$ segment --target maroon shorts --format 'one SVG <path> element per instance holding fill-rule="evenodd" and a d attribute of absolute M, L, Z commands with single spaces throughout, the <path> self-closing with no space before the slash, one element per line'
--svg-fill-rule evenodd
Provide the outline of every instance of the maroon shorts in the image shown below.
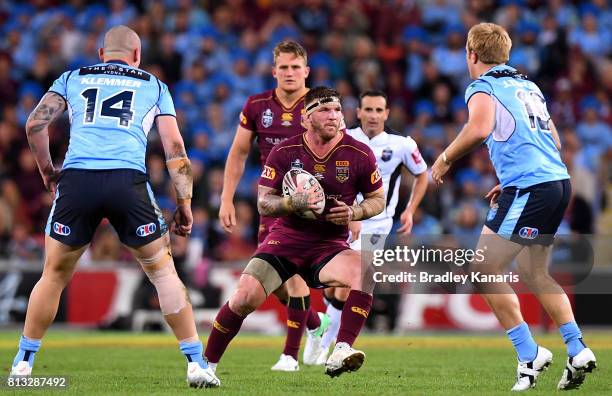
<path fill-rule="evenodd" d="M 273 224 L 273 223 L 278 219 L 274 217 L 270 217 L 260 216 L 259 222 L 258 235 L 258 244 L 260 245 L 264 240 L 270 232 Z"/>
<path fill-rule="evenodd" d="M 305 280 L 309 287 L 316 288 L 323 288 L 328 286 L 321 283 L 318 276 L 322 268 L 334 257 L 341 252 L 350 249 L 348 243 L 344 240 L 301 240 L 290 237 L 279 227 L 272 228 L 272 230 L 258 247 L 254 255 L 265 260 L 273 266 L 279 274 L 283 282 L 297 273 Z"/>

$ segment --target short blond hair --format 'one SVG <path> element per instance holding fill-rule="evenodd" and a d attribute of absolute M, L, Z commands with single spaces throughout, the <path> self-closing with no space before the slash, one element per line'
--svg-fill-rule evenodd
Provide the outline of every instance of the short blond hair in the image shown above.
<path fill-rule="evenodd" d="M 285 40 L 277 44 L 273 49 L 274 63 L 275 64 L 278 57 L 281 53 L 289 53 L 295 55 L 296 57 L 300 57 L 304 59 L 304 63 L 307 64 L 307 53 L 303 46 L 298 43 L 294 41 L 289 40 Z"/>
<path fill-rule="evenodd" d="M 502 26 L 492 23 L 479 23 L 471 28 L 468 33 L 467 42 L 467 49 L 477 54 L 481 62 L 487 64 L 499 64 L 506 63 L 509 59 L 510 51 L 512 46 L 512 42 L 507 32 Z"/>

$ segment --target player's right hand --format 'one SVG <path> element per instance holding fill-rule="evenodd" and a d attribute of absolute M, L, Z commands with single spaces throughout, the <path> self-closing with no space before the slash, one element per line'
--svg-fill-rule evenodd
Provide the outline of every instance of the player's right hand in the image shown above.
<path fill-rule="evenodd" d="M 51 165 L 48 165 L 42 172 L 41 170 L 41 174 L 46 189 L 53 194 L 57 193 L 56 192 L 56 182 L 60 175 L 60 170 L 56 169 Z"/>
<path fill-rule="evenodd" d="M 191 233 L 193 222 L 193 217 L 190 203 L 183 204 L 178 204 L 176 209 L 173 215 L 173 220 L 171 224 L 171 231 L 177 235 L 185 237 L 189 236 Z"/>
<path fill-rule="evenodd" d="M 228 233 L 232 234 L 232 227 L 236 226 L 237 222 L 236 223 L 236 218 L 235 207 L 232 201 L 222 201 L 220 206 L 219 213 L 219 217 L 223 230 Z"/>
<path fill-rule="evenodd" d="M 361 230 L 361 221 L 350 221 L 348 227 L 349 225 L 349 243 L 351 243 L 359 239 Z"/>
<path fill-rule="evenodd" d="M 299 191 L 290 196 L 290 206 L 292 210 L 297 212 L 307 210 L 315 210 L 319 207 L 316 205 L 324 199 L 324 195 L 320 193 L 313 191 L 305 192 L 307 191 Z"/>
<path fill-rule="evenodd" d="M 489 191 L 485 196 L 485 198 L 489 198 L 490 200 L 490 207 L 492 207 L 497 204 L 497 201 L 502 190 L 501 188 L 501 184 L 498 184 Z"/>

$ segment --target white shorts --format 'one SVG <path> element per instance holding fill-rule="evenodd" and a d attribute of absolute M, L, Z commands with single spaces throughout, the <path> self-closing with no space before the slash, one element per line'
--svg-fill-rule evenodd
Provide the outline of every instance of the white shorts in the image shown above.
<path fill-rule="evenodd" d="M 361 222 L 362 227 L 358 239 L 351 243 L 350 244 L 351 249 L 356 250 L 362 250 L 362 237 L 369 238 L 369 240 L 364 242 L 364 248 L 371 251 L 381 249 L 383 249 L 386 241 L 386 239 L 392 228 L 394 219 L 390 218 L 379 220 L 366 220 Z"/>

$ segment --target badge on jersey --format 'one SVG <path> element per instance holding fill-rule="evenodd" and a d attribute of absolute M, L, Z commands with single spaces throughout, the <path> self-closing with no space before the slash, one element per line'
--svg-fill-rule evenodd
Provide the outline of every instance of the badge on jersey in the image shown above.
<path fill-rule="evenodd" d="M 268 108 L 263 112 L 261 120 L 263 127 L 266 128 L 270 127 L 272 124 L 274 115 L 272 111 Z"/>
<path fill-rule="evenodd" d="M 393 152 L 392 150 L 389 146 L 382 151 L 381 159 L 385 162 L 387 162 L 392 158 Z"/>
<path fill-rule="evenodd" d="M 336 180 L 341 183 L 342 183 L 346 182 L 349 178 L 350 173 L 349 172 L 349 165 L 350 165 L 349 161 L 336 161 Z"/>
<path fill-rule="evenodd" d="M 411 154 L 413 161 L 417 164 L 421 163 L 423 160 L 420 152 L 417 147 Z"/>
<path fill-rule="evenodd" d="M 297 159 L 291 162 L 291 168 L 296 168 L 303 169 L 303 163 L 299 160 L 301 159 Z"/>

